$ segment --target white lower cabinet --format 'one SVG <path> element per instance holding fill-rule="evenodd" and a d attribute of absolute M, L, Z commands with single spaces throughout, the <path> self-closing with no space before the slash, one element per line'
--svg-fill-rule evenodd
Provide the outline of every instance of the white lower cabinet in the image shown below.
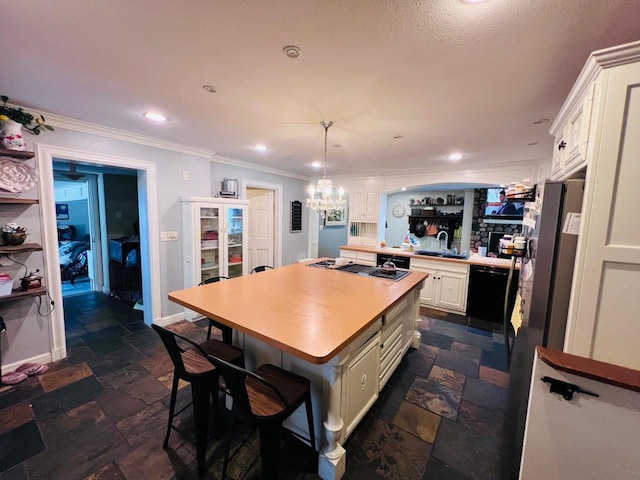
<path fill-rule="evenodd" d="M 376 266 L 377 257 L 375 253 L 365 252 L 361 252 L 350 250 L 340 249 L 340 257 L 345 258 L 356 263 L 365 265 Z"/>
<path fill-rule="evenodd" d="M 347 438 L 355 428 L 362 418 L 377 399 L 379 390 L 380 352 L 380 335 L 377 333 L 354 353 L 344 365 L 342 370 L 343 398 L 342 404 L 343 408 L 342 416 L 344 423 L 343 438 Z"/>
<path fill-rule="evenodd" d="M 469 264 L 456 264 L 452 262 L 436 261 L 417 259 L 412 258 L 411 263 L 411 270 L 421 271 L 429 274 L 420 293 L 420 305 L 452 312 L 465 314 L 466 310 L 469 272 Z"/>

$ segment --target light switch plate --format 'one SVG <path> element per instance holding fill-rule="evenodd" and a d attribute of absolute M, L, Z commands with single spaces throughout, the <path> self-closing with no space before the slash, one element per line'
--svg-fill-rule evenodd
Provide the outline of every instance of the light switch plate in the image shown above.
<path fill-rule="evenodd" d="M 163 231 L 162 233 L 161 231 L 160 241 L 177 241 L 178 239 L 178 232 L 174 231 Z"/>

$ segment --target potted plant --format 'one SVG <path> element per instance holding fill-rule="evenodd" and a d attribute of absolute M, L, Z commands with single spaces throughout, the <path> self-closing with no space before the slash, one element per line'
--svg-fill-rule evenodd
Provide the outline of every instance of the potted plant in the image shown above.
<path fill-rule="evenodd" d="M 4 95 L 0 97 L 2 103 L 0 106 L 0 125 L 2 126 L 1 143 L 3 148 L 18 150 L 26 150 L 26 143 L 23 138 L 21 132 L 23 128 L 35 135 L 39 135 L 42 127 L 53 132 L 54 128 L 46 124 L 43 115 L 39 115 L 35 116 L 19 107 L 12 107 L 7 105 L 9 98 Z"/>

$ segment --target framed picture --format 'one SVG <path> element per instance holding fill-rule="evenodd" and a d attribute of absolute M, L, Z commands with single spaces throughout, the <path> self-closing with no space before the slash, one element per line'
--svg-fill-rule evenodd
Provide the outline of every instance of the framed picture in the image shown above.
<path fill-rule="evenodd" d="M 347 223 L 347 206 L 342 210 L 330 210 L 326 211 L 325 218 L 325 226 L 345 226 Z"/>
<path fill-rule="evenodd" d="M 56 220 L 67 220 L 69 219 L 69 215 L 68 204 L 56 204 Z"/>

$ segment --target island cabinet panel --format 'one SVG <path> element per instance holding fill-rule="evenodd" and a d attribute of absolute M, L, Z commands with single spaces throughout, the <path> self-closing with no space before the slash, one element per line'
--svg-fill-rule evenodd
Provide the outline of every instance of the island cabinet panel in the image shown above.
<path fill-rule="evenodd" d="M 351 356 L 344 366 L 342 382 L 343 384 L 342 415 L 344 426 L 342 434 L 345 439 L 350 435 L 378 397 L 379 387 L 380 355 L 380 335 L 376 334 Z"/>
<path fill-rule="evenodd" d="M 411 300 L 415 297 L 410 294 L 383 316 L 382 323 L 380 350 L 380 390 L 385 386 L 390 376 L 394 372 L 401 360 L 404 353 L 410 345 L 413 338 L 413 332 L 409 333 L 406 328 L 409 324 L 413 325 L 412 306 Z"/>

